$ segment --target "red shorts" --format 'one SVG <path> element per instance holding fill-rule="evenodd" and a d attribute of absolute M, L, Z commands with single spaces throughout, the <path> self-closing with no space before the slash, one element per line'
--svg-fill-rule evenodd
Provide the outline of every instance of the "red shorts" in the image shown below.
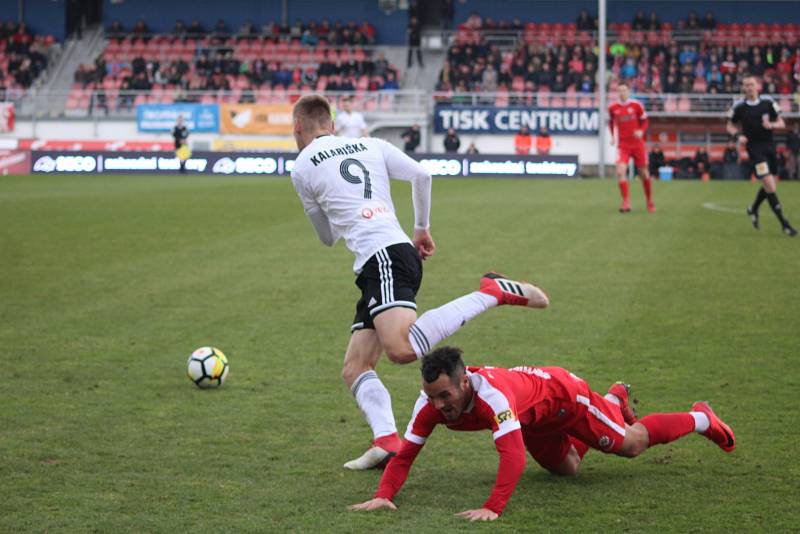
<path fill-rule="evenodd" d="M 643 140 L 637 139 L 633 140 L 619 141 L 617 162 L 626 165 L 632 157 L 637 168 L 642 168 L 647 166 L 647 159 L 646 146 Z"/>
<path fill-rule="evenodd" d="M 605 453 L 615 453 L 621 448 L 625 435 L 625 423 L 619 407 L 607 400 L 601 395 L 590 390 L 586 382 L 569 374 L 572 383 L 564 389 L 570 397 L 558 399 L 548 409 L 549 414 L 542 420 L 522 426 L 523 440 L 528 451 L 541 466 L 552 471 L 561 465 L 569 452 L 572 441 L 577 440 Z M 565 380 L 561 377 L 553 376 L 561 381 Z"/>

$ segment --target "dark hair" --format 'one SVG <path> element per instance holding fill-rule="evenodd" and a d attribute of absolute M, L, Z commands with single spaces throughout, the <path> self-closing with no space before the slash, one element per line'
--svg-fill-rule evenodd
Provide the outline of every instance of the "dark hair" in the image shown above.
<path fill-rule="evenodd" d="M 329 102 L 325 97 L 318 95 L 307 95 L 300 98 L 296 103 L 293 110 L 293 115 L 296 119 L 300 120 L 304 127 L 308 128 L 313 126 L 322 127 L 326 126 L 331 120 L 331 110 Z"/>
<path fill-rule="evenodd" d="M 465 366 L 462 357 L 463 352 L 459 348 L 446 346 L 437 349 L 424 356 L 422 360 L 421 371 L 423 379 L 426 383 L 431 383 L 436 381 L 441 374 L 446 374 L 454 383 L 458 383 L 465 370 Z"/>

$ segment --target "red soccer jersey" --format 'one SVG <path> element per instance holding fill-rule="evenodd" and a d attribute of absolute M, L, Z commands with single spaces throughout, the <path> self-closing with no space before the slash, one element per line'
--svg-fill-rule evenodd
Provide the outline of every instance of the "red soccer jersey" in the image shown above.
<path fill-rule="evenodd" d="M 568 376 L 568 372 L 562 369 L 545 367 L 541 368 L 521 367 L 510 369 L 487 367 L 467 367 L 468 376 L 474 390 L 472 402 L 457 421 L 447 422 L 442 413 L 435 408 L 423 391 L 418 398 L 399 453 L 387 466 L 375 496 L 392 500 L 404 483 L 414 459 L 435 427 L 442 424 L 453 430 L 462 431 L 491 430 L 500 459 L 496 481 L 491 494 L 483 506 L 499 514 L 507 504 L 525 467 L 525 449 L 520 428 L 524 425 L 549 419 L 549 411 L 542 408 L 537 411 L 534 407 L 551 405 L 548 401 L 554 398 L 568 398 L 573 396 L 564 380 L 551 380 L 551 373 Z M 576 385 L 585 383 L 576 378 Z"/>
<path fill-rule="evenodd" d="M 649 122 L 646 112 L 640 102 L 629 98 L 626 102 L 615 102 L 609 106 L 609 128 L 613 137 L 615 127 L 616 127 L 620 144 L 631 141 L 638 140 L 634 132 L 638 130 L 643 132 L 647 129 Z"/>

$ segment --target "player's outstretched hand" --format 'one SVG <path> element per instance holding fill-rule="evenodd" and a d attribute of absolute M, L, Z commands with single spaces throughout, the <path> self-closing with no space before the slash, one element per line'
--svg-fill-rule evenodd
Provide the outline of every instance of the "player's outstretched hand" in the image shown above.
<path fill-rule="evenodd" d="M 349 511 L 368 511 L 380 509 L 384 509 L 397 510 L 396 505 L 390 500 L 383 498 L 374 498 L 370 500 L 359 504 L 347 506 Z"/>
<path fill-rule="evenodd" d="M 481 509 L 468 510 L 455 514 L 456 516 L 461 517 L 467 519 L 471 521 L 491 521 L 495 520 L 499 517 L 498 514 L 486 508 L 479 508 Z"/>
<path fill-rule="evenodd" d="M 434 254 L 435 250 L 435 244 L 428 230 L 415 229 L 412 241 L 413 244 L 417 250 L 422 260 L 425 260 Z"/>

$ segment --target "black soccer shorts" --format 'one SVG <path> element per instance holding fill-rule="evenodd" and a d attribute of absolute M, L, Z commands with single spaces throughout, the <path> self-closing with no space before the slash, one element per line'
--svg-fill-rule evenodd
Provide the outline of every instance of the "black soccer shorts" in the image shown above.
<path fill-rule="evenodd" d="M 773 143 L 767 143 L 749 144 L 747 146 L 748 158 L 754 172 L 759 179 L 771 174 L 776 175 L 778 170 L 777 167 L 777 158 L 775 148 Z"/>
<path fill-rule="evenodd" d="M 421 284 L 422 276 L 422 264 L 418 251 L 411 243 L 398 243 L 380 250 L 365 263 L 355 282 L 363 294 L 356 305 L 356 311 L 351 330 L 374 329 L 374 317 L 386 310 L 396 307 L 416 308 L 415 298 Z"/>

